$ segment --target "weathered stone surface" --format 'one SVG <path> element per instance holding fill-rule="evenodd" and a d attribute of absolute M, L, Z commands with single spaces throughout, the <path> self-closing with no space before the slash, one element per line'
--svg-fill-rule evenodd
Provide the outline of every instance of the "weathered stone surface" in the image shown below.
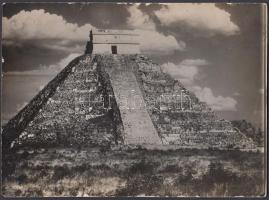
<path fill-rule="evenodd" d="M 233 128 L 231 122 L 219 118 L 205 103 L 200 101 L 194 94 L 189 91 L 178 81 L 174 80 L 168 75 L 162 72 L 160 67 L 145 56 L 132 56 L 128 59 L 133 61 L 128 63 L 134 70 L 146 103 L 148 111 L 153 122 L 164 144 L 177 145 L 184 147 L 202 148 L 247 148 L 251 149 L 255 147 L 255 145 L 252 140 Z"/>
<path fill-rule="evenodd" d="M 205 148 L 255 148 L 253 141 L 234 129 L 229 121 L 221 119 L 204 103 L 199 100 L 194 94 L 189 91 L 178 81 L 174 80 L 167 74 L 163 73 L 160 66 L 144 56 L 138 55 L 85 55 L 75 59 L 53 80 L 16 116 L 3 128 L 3 144 L 8 147 L 26 145 L 47 146 L 58 145 L 62 146 L 83 145 L 106 145 L 122 143 L 127 144 L 136 144 L 177 145 L 182 147 Z"/>
<path fill-rule="evenodd" d="M 70 62 L 68 66 L 59 73 L 47 86 L 43 88 L 41 92 L 33 98 L 29 104 L 25 107 L 13 118 L 3 127 L 2 138 L 2 142 L 3 150 L 7 149 L 12 142 L 16 139 L 27 126 L 32 119 L 36 116 L 39 111 L 44 105 L 47 101 L 49 97 L 53 95 L 59 84 L 61 84 L 65 79 L 68 75 L 72 69 L 72 66 L 76 65 L 82 57 L 78 57 L 71 62 Z"/>
<path fill-rule="evenodd" d="M 20 134 L 19 129 L 16 135 L 20 135 L 13 141 L 13 146 L 51 146 L 58 145 L 62 146 L 85 145 L 106 145 L 116 143 L 116 123 L 114 121 L 114 115 L 112 107 L 105 105 L 109 91 L 107 89 L 107 85 L 100 79 L 99 81 L 100 74 L 97 69 L 97 64 L 90 55 L 82 56 L 76 63 L 69 65 L 64 80 L 59 81 L 57 77 L 52 81 L 55 86 L 55 92 L 46 97 L 47 90 L 43 90 L 37 97 L 38 101 L 32 101 L 33 107 L 37 107 L 37 105 L 42 104 L 35 112 L 35 115 L 22 119 L 27 124 Z M 5 127 L 5 132 L 7 135 L 10 127 Z M 109 94 L 113 99 L 113 93 Z M 50 82 L 48 86 L 53 85 Z M 26 108 L 26 113 L 28 112 Z"/>
<path fill-rule="evenodd" d="M 158 135 L 156 131 L 149 115 L 145 106 L 144 100 L 135 76 L 132 69 L 128 68 L 128 64 L 125 63 L 124 56 L 119 55 L 109 56 L 108 55 L 97 59 L 101 62 L 104 67 L 109 75 L 114 92 L 115 97 L 118 104 L 123 124 L 124 130 L 124 136 L 123 134 L 125 144 L 162 144 L 161 140 Z"/>
<path fill-rule="evenodd" d="M 112 56 L 97 55 L 91 56 L 87 55 L 79 57 L 73 61 L 53 80 L 20 112 L 3 129 L 3 142 L 4 146 L 2 172 L 3 186 L 2 193 L 6 197 L 32 196 L 141 196 L 141 194 L 151 196 L 203 196 L 216 195 L 216 191 L 219 196 L 237 196 L 241 195 L 250 196 L 264 194 L 264 155 L 257 152 L 224 151 L 228 148 L 252 148 L 254 143 L 232 127 L 230 122 L 219 118 L 205 103 L 201 102 L 179 82 L 162 72 L 160 66 L 143 56 L 138 55 Z M 248 183 L 248 187 L 237 187 L 245 183 Z M 174 95 L 180 95 L 172 99 L 166 98 Z M 126 144 L 139 144 L 139 148 L 135 145 L 123 145 Z M 220 168 L 215 166 L 224 166 Z"/>

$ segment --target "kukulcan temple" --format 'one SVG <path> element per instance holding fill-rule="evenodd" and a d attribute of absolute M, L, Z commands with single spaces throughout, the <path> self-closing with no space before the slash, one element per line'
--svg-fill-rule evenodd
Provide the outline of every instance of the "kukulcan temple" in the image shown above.
<path fill-rule="evenodd" d="M 3 127 L 3 144 L 5 151 L 9 149 L 26 146 L 50 147 L 55 146 L 119 145 L 136 145 L 175 146 L 179 148 L 209 148 L 230 149 L 234 148 L 245 149 L 255 148 L 254 142 L 238 130 L 232 127 L 231 122 L 220 118 L 206 103 L 202 102 L 178 80 L 174 80 L 170 75 L 164 73 L 159 65 L 140 53 L 139 46 L 139 35 L 131 31 L 123 30 L 90 30 L 89 39 L 86 45 L 85 54 L 74 59 L 38 94 L 13 118 Z"/>

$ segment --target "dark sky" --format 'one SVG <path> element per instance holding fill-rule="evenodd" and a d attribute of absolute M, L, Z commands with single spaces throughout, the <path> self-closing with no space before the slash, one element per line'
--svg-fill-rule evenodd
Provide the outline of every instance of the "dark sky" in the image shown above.
<path fill-rule="evenodd" d="M 3 85 L 3 116 L 7 119 L 32 98 L 39 90 L 49 80 L 67 63 L 74 57 L 83 53 L 88 34 L 89 28 L 106 29 L 134 29 L 141 35 L 141 51 L 160 64 L 166 72 L 178 79 L 197 95 L 201 100 L 205 101 L 223 117 L 230 120 L 235 119 L 246 119 L 259 125 L 261 121 L 263 90 L 262 78 L 263 74 L 262 69 L 262 4 L 171 4 L 167 5 L 159 4 L 144 5 L 91 3 L 87 4 L 39 3 L 19 3 L 15 4 L 5 4 L 3 10 L 3 56 L 5 60 L 3 68 L 5 75 Z M 23 91 L 18 97 L 18 90 Z"/>

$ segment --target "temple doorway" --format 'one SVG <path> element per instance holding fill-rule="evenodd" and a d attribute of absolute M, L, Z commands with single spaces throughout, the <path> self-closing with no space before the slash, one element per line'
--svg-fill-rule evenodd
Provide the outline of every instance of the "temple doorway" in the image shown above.
<path fill-rule="evenodd" d="M 117 54 L 117 46 L 111 46 L 112 54 Z"/>

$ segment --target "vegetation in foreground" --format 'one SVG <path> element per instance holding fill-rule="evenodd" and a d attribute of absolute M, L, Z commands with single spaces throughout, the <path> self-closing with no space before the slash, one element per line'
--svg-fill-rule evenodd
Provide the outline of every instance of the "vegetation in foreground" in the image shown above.
<path fill-rule="evenodd" d="M 85 149 L 64 149 L 58 148 L 53 149 L 19 150 L 10 158 L 10 162 L 16 161 L 16 166 L 12 174 L 3 180 L 3 193 L 5 197 L 24 196 L 28 197 L 39 196 L 204 196 L 264 196 L 264 166 L 262 153 L 231 151 L 209 150 L 186 150 L 188 149 L 162 151 L 158 150 L 132 149 L 111 149 L 96 147 Z"/>
<path fill-rule="evenodd" d="M 250 138 L 259 146 L 264 146 L 264 133 L 261 128 L 258 128 L 254 126 L 254 125 L 249 122 L 248 122 L 245 120 L 234 120 L 230 122 L 232 123 L 232 125 L 249 138 Z"/>

